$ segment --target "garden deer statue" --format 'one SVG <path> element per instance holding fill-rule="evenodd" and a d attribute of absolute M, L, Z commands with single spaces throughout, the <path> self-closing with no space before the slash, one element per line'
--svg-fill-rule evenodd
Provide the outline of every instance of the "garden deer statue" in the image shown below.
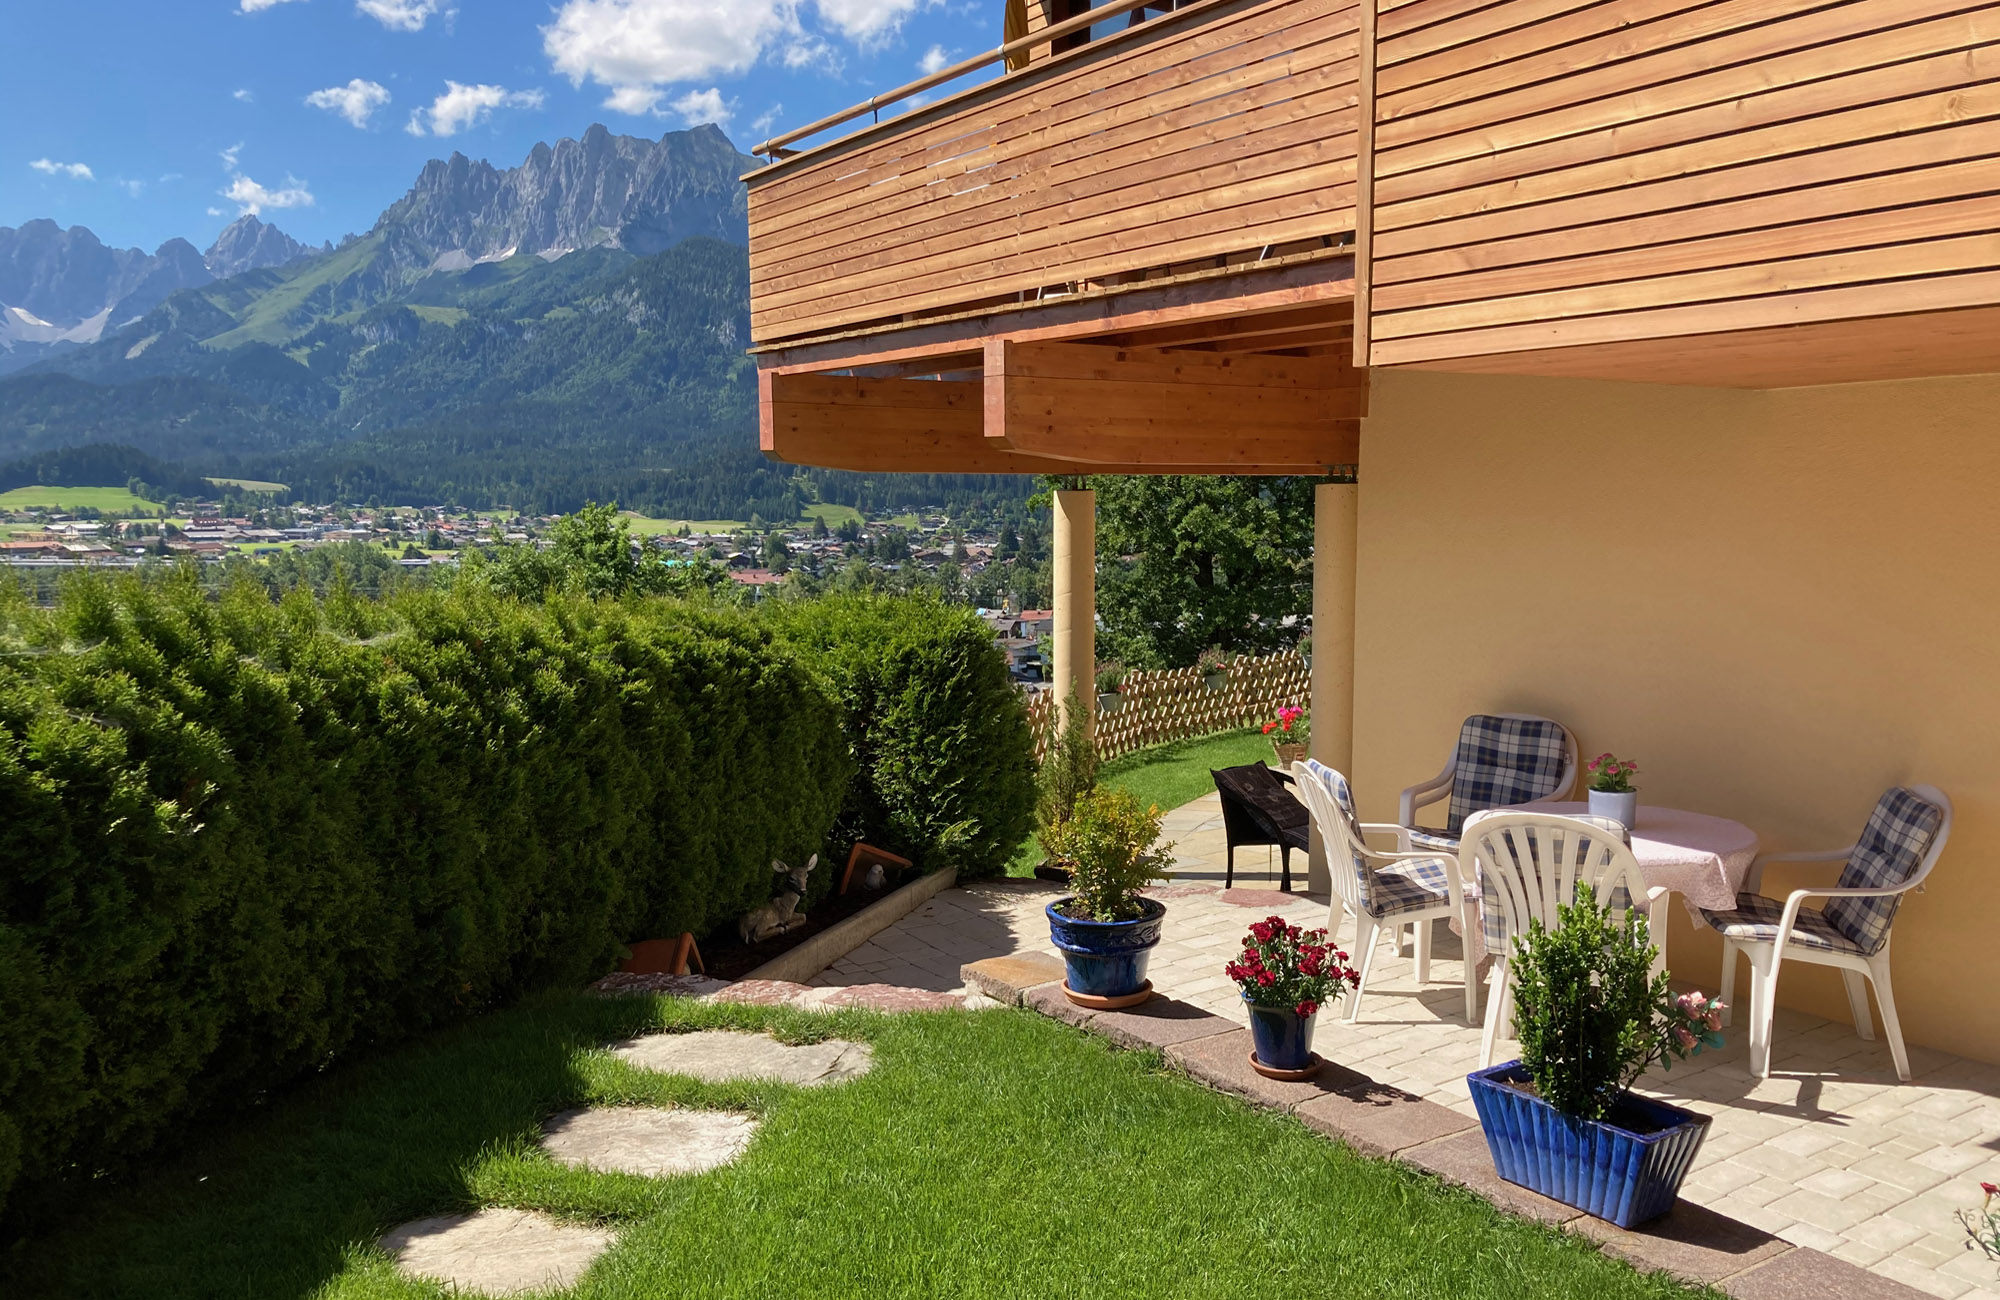
<path fill-rule="evenodd" d="M 773 901 L 746 914 L 738 923 L 739 937 L 747 944 L 753 944 L 802 924 L 807 917 L 797 910 L 806 890 L 808 877 L 818 864 L 818 854 L 813 854 L 802 868 L 792 868 L 780 860 L 772 860 L 773 873 L 786 878 Z"/>

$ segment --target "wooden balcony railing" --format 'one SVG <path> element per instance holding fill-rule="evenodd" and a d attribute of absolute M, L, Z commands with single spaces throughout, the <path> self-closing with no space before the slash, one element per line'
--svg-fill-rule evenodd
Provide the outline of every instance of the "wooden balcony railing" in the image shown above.
<path fill-rule="evenodd" d="M 1201 0 L 847 137 L 778 162 L 749 176 L 753 336 L 760 345 L 918 319 L 1225 263 L 1340 245 L 1353 231 L 1358 65 L 1358 0 Z"/>
<path fill-rule="evenodd" d="M 1469 5 L 1460 0 L 1370 0 L 1372 113 L 1360 328 L 1367 362 L 1759 386 L 1992 368 L 2000 322 L 1962 314 L 2000 303 L 2000 7 L 1970 0 L 1658 0 Z M 1956 313 L 1919 327 L 1908 313 Z"/>

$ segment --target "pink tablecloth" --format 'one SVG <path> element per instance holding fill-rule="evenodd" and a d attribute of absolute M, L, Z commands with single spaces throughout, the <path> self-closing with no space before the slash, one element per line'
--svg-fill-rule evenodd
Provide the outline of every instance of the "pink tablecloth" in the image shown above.
<path fill-rule="evenodd" d="M 1669 892 L 1681 895 L 1693 918 L 1697 908 L 1724 910 L 1733 907 L 1759 848 L 1758 836 L 1749 827 L 1729 819 L 1640 803 L 1630 844 L 1654 901 Z M 1584 815 L 1589 810 L 1586 802 L 1542 801 L 1504 811 Z M 1468 958 L 1476 963 L 1485 954 L 1482 925 L 1452 925 L 1465 936 Z M 1476 921 L 1477 900 L 1467 897 L 1468 919 Z M 1655 942 L 1665 945 L 1663 930 Z M 1477 887 L 1468 881 L 1468 895 Z"/>

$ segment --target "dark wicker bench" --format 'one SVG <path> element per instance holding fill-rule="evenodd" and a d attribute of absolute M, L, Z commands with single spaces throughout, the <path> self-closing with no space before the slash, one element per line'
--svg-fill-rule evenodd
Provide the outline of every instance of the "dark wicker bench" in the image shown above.
<path fill-rule="evenodd" d="M 1288 788 L 1291 778 L 1261 763 L 1210 771 L 1222 802 L 1227 848 L 1226 887 L 1233 886 L 1234 852 L 1240 846 L 1279 846 L 1283 862 L 1281 888 L 1289 893 L 1292 888 L 1289 855 L 1293 849 L 1309 851 L 1309 811 Z"/>

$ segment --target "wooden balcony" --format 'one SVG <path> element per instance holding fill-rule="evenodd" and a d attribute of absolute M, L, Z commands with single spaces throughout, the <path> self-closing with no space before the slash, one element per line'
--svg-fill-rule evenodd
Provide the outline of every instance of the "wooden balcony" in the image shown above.
<path fill-rule="evenodd" d="M 2000 370 L 2000 8 L 1966 0 L 1518 0 L 1482 5 L 1460 0 L 1366 0 L 1368 125 L 1357 331 L 1363 364 L 1761 387 Z"/>
<path fill-rule="evenodd" d="M 753 336 L 761 348 L 1023 306 L 1215 271 L 1347 254 L 1354 222 L 1359 52 L 1357 0 L 1203 0 L 1025 66 L 913 112 L 778 162 L 749 176 Z"/>

